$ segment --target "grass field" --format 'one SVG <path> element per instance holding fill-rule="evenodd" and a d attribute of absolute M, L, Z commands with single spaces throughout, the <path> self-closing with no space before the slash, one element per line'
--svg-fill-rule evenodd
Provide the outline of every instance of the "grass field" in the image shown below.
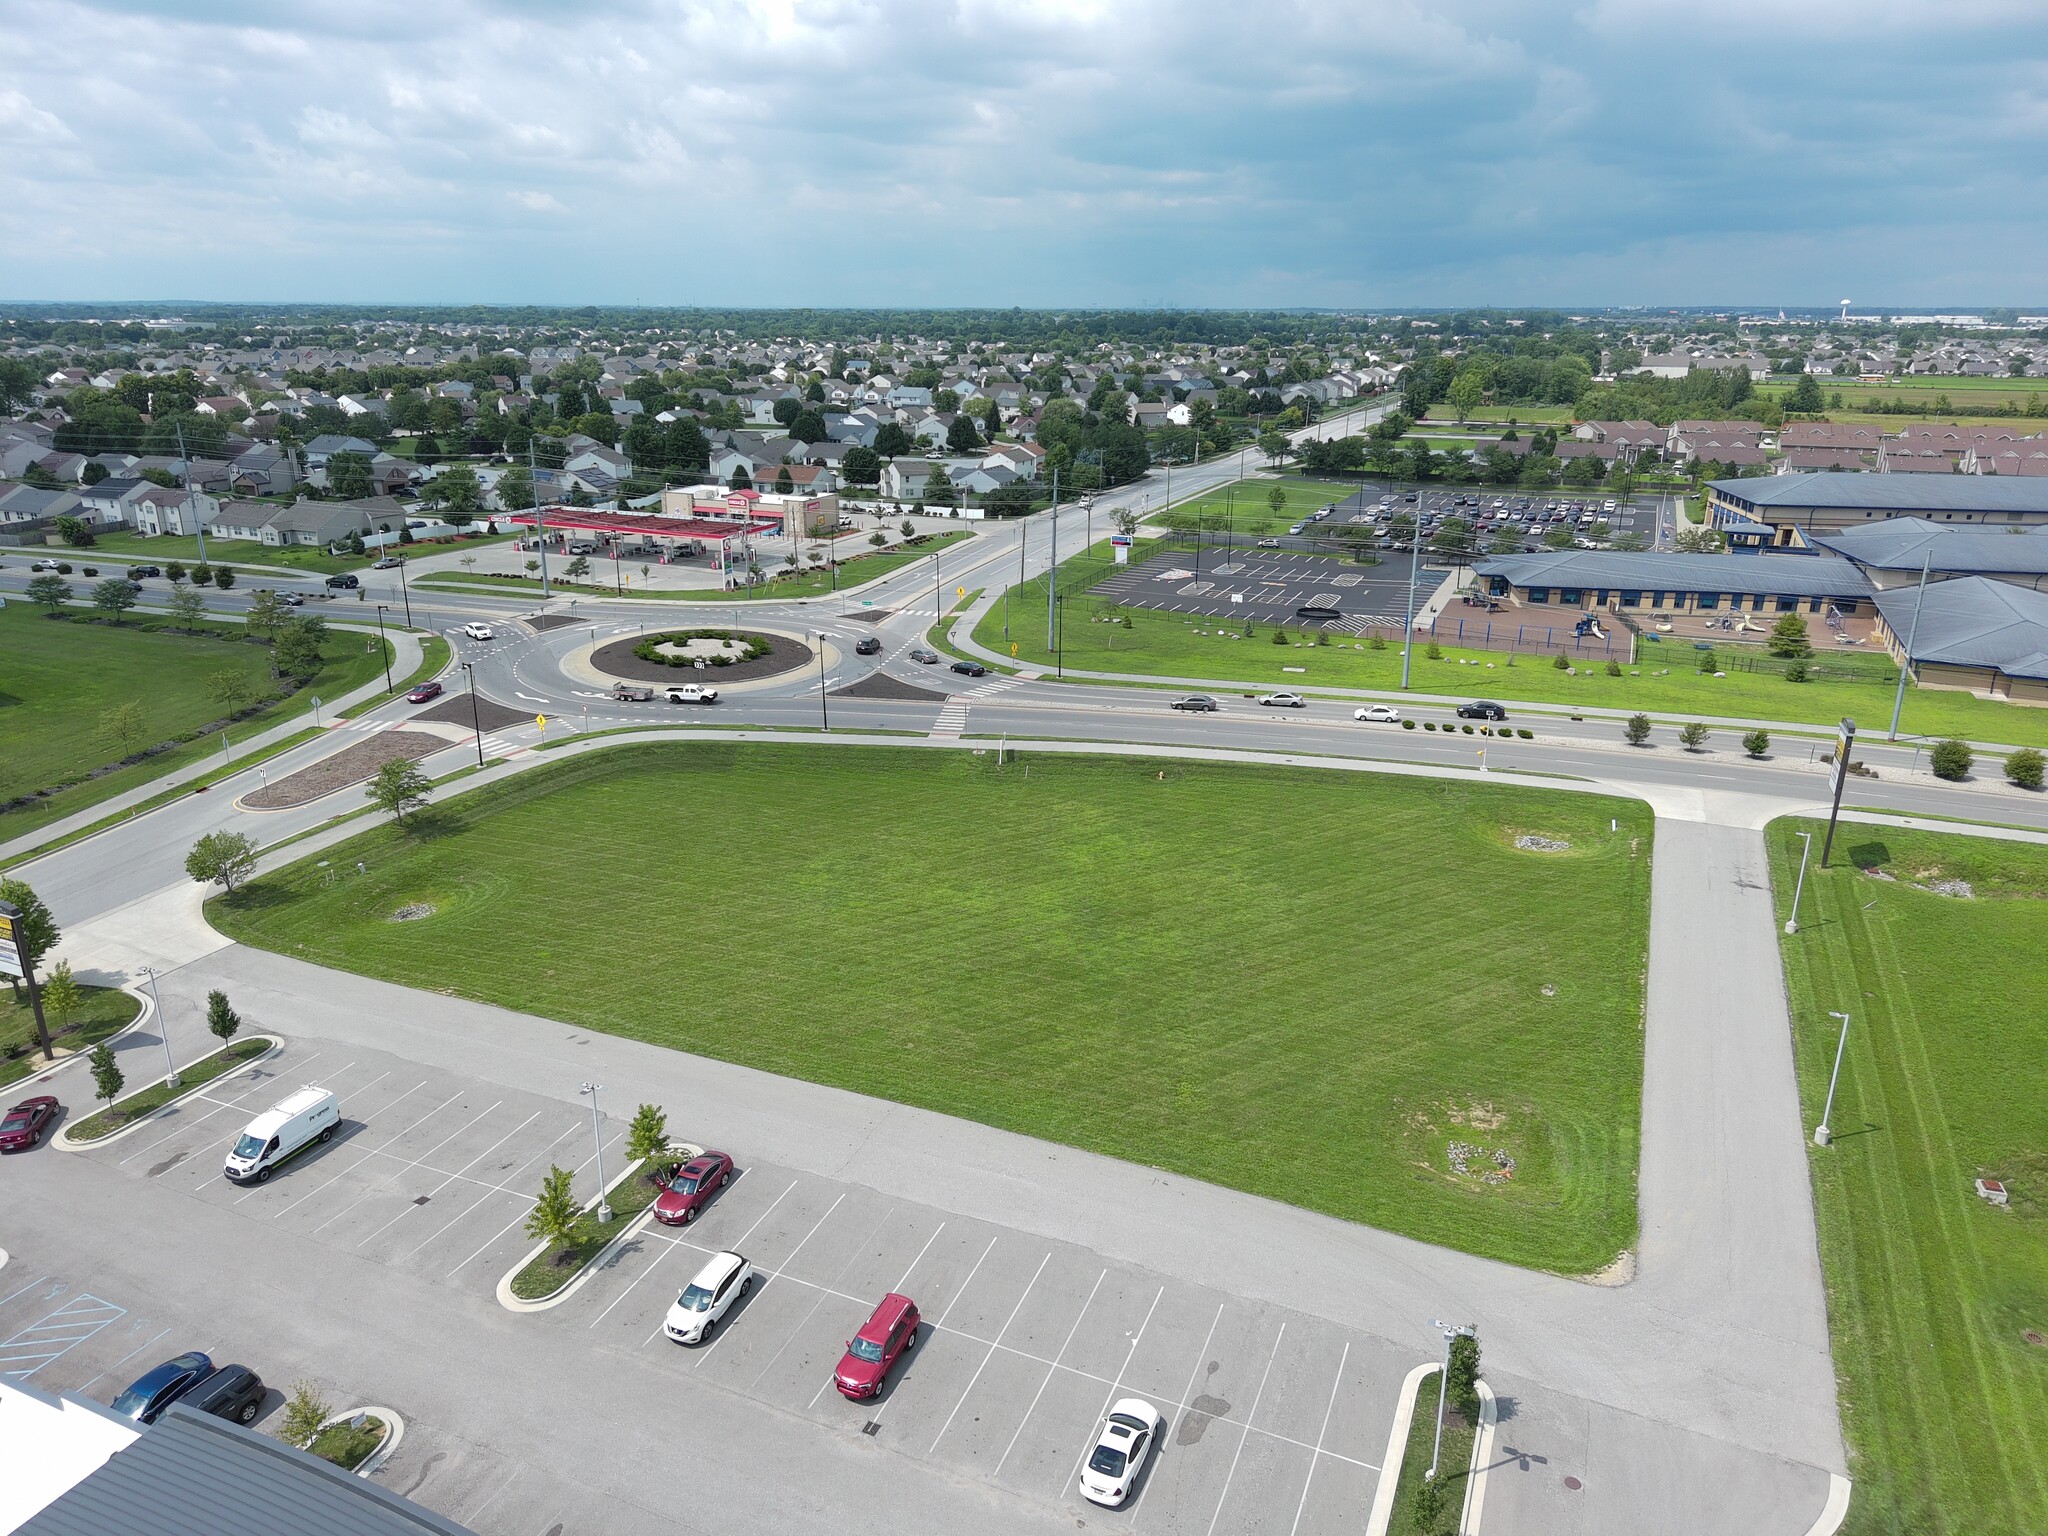
<path fill-rule="evenodd" d="M 1428 660 L 1419 647 L 1411 668 L 1411 688 L 1417 692 L 1482 696 L 1553 704 L 1643 711 L 1674 720 L 1707 715 L 1798 722 L 1831 727 L 1845 714 L 1865 722 L 1888 722 L 1893 693 L 1889 683 L 1832 680 L 1793 684 L 1776 675 L 1732 670 L 1722 679 L 1694 672 L 1692 649 L 1672 647 L 1668 658 L 1651 654 L 1619 678 L 1605 675 L 1603 658 L 1569 676 L 1540 655 L 1522 654 L 1510 668 L 1508 653 L 1445 645 L 1441 659 Z M 1273 645 L 1270 627 L 1256 626 L 1251 640 L 1218 633 L 1218 622 L 1187 615 L 1126 608 L 1132 628 L 1087 622 L 1098 605 L 1087 590 L 1115 570 L 1105 541 L 1060 565 L 1059 588 L 1064 597 L 1063 645 L 1065 669 L 1230 680 L 1256 685 L 1398 689 L 1401 669 L 1400 645 L 1392 638 L 1383 650 Z M 1990 701 L 1959 692 L 1909 687 L 1901 719 L 1901 734 L 1938 737 L 1953 734 L 1989 741 L 2048 746 L 2048 711 Z M 1012 626 L 1006 642 L 1000 602 L 975 626 L 975 641 L 1005 656 L 1017 641 L 1019 665 L 1052 668 L 1043 623 Z M 1047 605 L 1043 575 L 1010 590 L 1010 612 L 1043 615 Z M 1307 667 L 1306 675 L 1283 672 L 1282 667 Z M 1561 626 L 1566 610 L 1549 621 Z"/>
<path fill-rule="evenodd" d="M 324 547 L 277 548 L 254 541 L 209 538 L 205 550 L 211 563 L 321 575 L 366 570 L 378 555 L 375 551 L 362 556 L 331 556 Z M 145 558 L 159 565 L 176 559 L 191 567 L 199 561 L 199 541 L 194 537 L 167 535 L 150 536 L 131 532 L 100 533 L 91 549 L 67 553 L 75 561 L 103 553 Z M 454 550 L 456 543 L 426 542 L 406 547 L 413 558 Z M 519 535 L 509 532 L 458 541 L 467 548 L 507 542 Z"/>
<path fill-rule="evenodd" d="M 1842 408 L 1828 407 L 1826 420 L 1883 425 L 1890 432 L 1919 421 L 2022 426 L 2034 431 L 2048 412 L 2048 382 L 2038 378 L 1921 377 L 1868 384 L 1849 379 L 1821 379 L 1823 397 L 1830 402 L 1838 391 L 1843 399 Z M 1774 385 L 1758 389 L 1759 396 L 1781 399 L 1791 385 Z M 1872 405 L 1910 405 L 1922 414 L 1869 409 Z M 1983 414 L 1989 406 L 2022 412 L 1994 417 Z M 1936 405 L 1943 396 L 1950 402 L 1945 410 Z"/>
<path fill-rule="evenodd" d="M 10 603 L 0 611 L 0 800 L 28 794 L 121 758 L 123 749 L 102 736 L 102 723 L 111 711 L 132 701 L 142 709 L 141 745 L 155 745 L 220 718 L 224 709 L 208 694 L 209 678 L 225 670 L 244 678 L 254 698 L 276 690 L 265 647 L 139 629 L 135 615 L 122 627 L 53 621 L 24 604 Z M 208 736 L 46 797 L 33 806 L 0 812 L 0 841 L 6 841 L 210 754 L 220 756 L 218 736 Z M 230 728 L 237 740 L 308 710 L 314 695 L 331 699 L 382 674 L 382 655 L 358 634 L 335 632 L 325 646 L 326 664 L 306 688 Z"/>
<path fill-rule="evenodd" d="M 328 887 L 297 865 L 210 906 L 213 922 L 245 943 L 969 1118 L 1235 1187 L 1507 1261 L 1578 1273 L 1598 1269 L 1633 1240 L 1650 816 L 1639 802 L 1526 789 L 1232 765 L 1035 756 L 1007 767 L 968 753 L 678 742 L 589 754 L 458 799 L 418 836 L 382 826 L 322 856 L 369 874 Z M 665 838 L 564 836 L 564 828 L 637 825 L 678 787 L 729 810 L 718 835 L 692 836 L 687 860 Z M 1510 1152 L 1513 1179 L 1488 1185 L 1447 1166 L 1451 1138 Z M 1569 840 L 1567 855 L 1525 854 L 1512 845 L 1524 830 Z M 435 913 L 400 925 L 388 915 L 415 902 Z M 505 932 L 543 935 L 508 952 Z"/>
<path fill-rule="evenodd" d="M 1798 935 L 1782 939 L 1806 1127 L 1819 1122 L 1839 1030 L 1828 1009 L 1854 1016 L 1832 1121 L 1834 1146 L 1810 1154 L 1842 1409 L 1856 1488 L 1845 1530 L 1863 1536 L 2013 1536 L 2048 1530 L 2048 1349 L 2027 1337 L 2048 1338 L 2048 965 L 2048 847 L 1854 824 L 1839 830 L 1834 869 L 1809 868 Z M 1820 823 L 1779 821 L 1769 835 L 1780 916 L 1789 908 L 1803 827 L 1820 840 Z M 1973 1179 L 2000 1177 L 2012 1192 L 2011 1208 L 1996 1211 L 1973 1196 Z M 1969 900 L 1914 889 L 1912 881 L 1967 879 L 1977 894 Z M 1857 872 L 1859 863 L 1893 874 L 1891 883 Z"/>
<path fill-rule="evenodd" d="M 1343 500 L 1358 491 L 1359 483 L 1322 480 L 1295 474 L 1259 474 L 1174 503 L 1175 513 L 1197 513 L 1220 529 L 1227 519 L 1235 531 L 1257 535 L 1283 530 L 1322 507 Z M 1288 501 L 1276 512 L 1268 500 L 1275 487 L 1284 491 Z M 1097 525 L 1105 535 L 1110 531 L 1105 520 Z"/>
<path fill-rule="evenodd" d="M 81 1006 L 71 1015 L 60 1017 L 45 1004 L 45 1020 L 57 1050 L 86 1050 L 128 1025 L 141 1010 L 136 999 L 116 988 L 81 986 Z M 17 1003 L 11 988 L 0 988 L 0 1087 L 38 1073 L 44 1065 L 37 1039 L 33 1014 L 24 996 Z"/>

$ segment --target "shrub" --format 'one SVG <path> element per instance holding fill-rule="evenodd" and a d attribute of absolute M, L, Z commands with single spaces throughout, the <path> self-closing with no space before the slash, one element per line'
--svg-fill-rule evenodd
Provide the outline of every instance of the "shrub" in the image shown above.
<path fill-rule="evenodd" d="M 1475 728 L 1471 723 L 1462 724 L 1462 730 L 1464 734 L 1474 734 Z"/>
<path fill-rule="evenodd" d="M 1711 673 L 1717 670 L 1717 663 L 1714 651 L 1709 647 L 1696 652 L 1696 671 L 1703 673 Z"/>
<path fill-rule="evenodd" d="M 1682 745 L 1689 751 L 1698 751 L 1708 739 L 1710 729 L 1702 722 L 1690 722 L 1680 729 L 1679 736 Z"/>
<path fill-rule="evenodd" d="M 1958 739 L 1950 738 L 1936 744 L 1929 753 L 1930 766 L 1935 775 L 1945 780 L 1960 781 L 1968 776 L 1974 759 L 1972 751 L 1968 744 Z"/>
<path fill-rule="evenodd" d="M 1443 655 L 1440 645 L 1432 640 L 1425 648 L 1425 657 L 1430 660 L 1441 660 Z"/>
<path fill-rule="evenodd" d="M 1806 683 L 1809 678 L 1809 671 L 1807 662 L 1803 660 L 1794 660 L 1787 665 L 1784 675 L 1786 680 L 1793 683 Z"/>
<path fill-rule="evenodd" d="M 1770 742 L 1769 731 L 1756 729 L 1745 734 L 1742 739 L 1742 744 L 1747 755 L 1755 759 L 1761 759 L 1768 753 Z"/>
<path fill-rule="evenodd" d="M 1534 732 L 1527 728 L 1516 728 L 1516 734 L 1520 740 L 1532 740 L 1534 736 Z"/>
<path fill-rule="evenodd" d="M 1558 670 L 1570 670 L 1571 662 L 1565 654 L 1560 652 L 1554 657 L 1553 667 Z"/>
<path fill-rule="evenodd" d="M 97 567 L 82 567 L 82 575 L 89 578 L 95 578 L 99 576 L 99 571 Z"/>
<path fill-rule="evenodd" d="M 1625 740 L 1632 746 L 1640 746 L 1648 743 L 1652 730 L 1652 722 L 1646 714 L 1638 713 L 1629 718 L 1624 727 Z"/>
<path fill-rule="evenodd" d="M 752 661 L 768 654 L 773 646 L 767 638 L 733 631 L 719 630 L 690 630 L 665 632 L 648 636 L 636 644 L 633 654 L 640 659 L 664 665 L 694 667 L 694 661 L 686 657 L 666 654 L 658 648 L 665 644 L 680 646 L 693 639 L 734 641 L 740 643 L 746 650 L 740 661 Z M 713 666 L 733 665 L 733 658 L 726 656 L 708 658 Z"/>
<path fill-rule="evenodd" d="M 286 1404 L 284 1417 L 279 1433 L 283 1440 L 302 1449 L 310 1445 L 333 1410 L 312 1383 L 302 1380 L 294 1384 Z"/>
<path fill-rule="evenodd" d="M 1387 643 L 1385 636 L 1376 630 L 1368 638 L 1368 648 L 1377 651 L 1385 650 Z"/>
<path fill-rule="evenodd" d="M 2041 752 L 2032 748 L 2020 748 L 2009 754 L 2004 761 L 2004 771 L 2009 781 L 2022 788 L 2037 790 L 2042 787 L 2044 779 L 2044 758 Z"/>
<path fill-rule="evenodd" d="M 73 571 L 73 566 L 67 562 L 60 562 L 57 567 L 57 573 L 61 575 L 70 575 Z"/>
<path fill-rule="evenodd" d="M 1610 677 L 1619 677 L 1623 675 L 1623 670 L 1619 662 L 1610 658 L 1607 662 L 1605 668 L 1606 675 Z"/>
<path fill-rule="evenodd" d="M 1412 730 L 1416 728 L 1417 722 L 1412 719 L 1404 719 L 1402 722 L 1402 727 L 1407 730 Z"/>
<path fill-rule="evenodd" d="M 1272 636 L 1272 643 L 1276 645 L 1285 645 L 1289 643 L 1287 632 L 1282 628 L 1276 628 Z"/>
<path fill-rule="evenodd" d="M 1423 724 L 1423 729 L 1429 731 L 1434 731 L 1438 728 L 1435 722 L 1425 721 Z"/>

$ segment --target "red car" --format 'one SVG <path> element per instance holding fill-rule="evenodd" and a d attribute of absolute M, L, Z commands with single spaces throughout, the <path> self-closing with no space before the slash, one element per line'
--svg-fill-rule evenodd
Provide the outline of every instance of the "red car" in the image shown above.
<path fill-rule="evenodd" d="M 0 1121 L 0 1152 L 10 1152 L 30 1149 L 37 1145 L 60 1109 L 59 1103 L 53 1096 L 37 1096 L 13 1106 Z"/>
<path fill-rule="evenodd" d="M 916 1343 L 920 1318 L 918 1307 L 910 1298 L 890 1292 L 878 1305 L 868 1321 L 848 1344 L 834 1375 L 834 1384 L 843 1396 L 856 1400 L 878 1396 L 892 1368 Z"/>
<path fill-rule="evenodd" d="M 413 689 L 407 696 L 407 701 L 417 704 L 430 701 L 440 696 L 443 691 L 443 685 L 437 681 L 428 681 Z"/>
<path fill-rule="evenodd" d="M 705 1151 L 685 1162 L 673 1165 L 661 1180 L 663 1191 L 654 1205 L 655 1218 L 663 1224 L 682 1225 L 692 1221 L 704 1209 L 713 1194 L 728 1182 L 734 1170 L 733 1159 L 720 1151 Z"/>

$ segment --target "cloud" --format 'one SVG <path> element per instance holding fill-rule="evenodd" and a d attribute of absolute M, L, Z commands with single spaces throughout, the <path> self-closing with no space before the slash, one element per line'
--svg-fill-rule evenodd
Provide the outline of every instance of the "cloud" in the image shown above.
<path fill-rule="evenodd" d="M 0 0 L 0 265 L 10 297 L 180 297 L 560 302 L 1342 305 L 1830 302 L 1844 285 L 1893 303 L 2048 302 L 2032 289 L 2048 218 L 2034 174 L 2048 134 L 2048 12 L 2013 0 L 1825 0 L 1789 9 L 1779 0 L 1589 0 L 1572 12 L 1499 0 L 1382 0 L 1371 6 L 1213 0 L 623 0 L 604 8 L 558 8 L 523 0 L 313 0 L 287 7 L 232 0 L 202 9 L 144 0 Z"/>

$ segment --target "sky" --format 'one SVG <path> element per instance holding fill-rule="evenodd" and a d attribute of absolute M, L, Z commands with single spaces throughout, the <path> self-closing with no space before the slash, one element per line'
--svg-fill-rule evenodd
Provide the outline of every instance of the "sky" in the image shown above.
<path fill-rule="evenodd" d="M 746 305 L 1360 307 L 1674 304 L 2048 307 L 2048 5 L 2038 0 L 1312 0 L 730 0 L 585 0 L 176 0 L 0 0 L 0 299 Z"/>

